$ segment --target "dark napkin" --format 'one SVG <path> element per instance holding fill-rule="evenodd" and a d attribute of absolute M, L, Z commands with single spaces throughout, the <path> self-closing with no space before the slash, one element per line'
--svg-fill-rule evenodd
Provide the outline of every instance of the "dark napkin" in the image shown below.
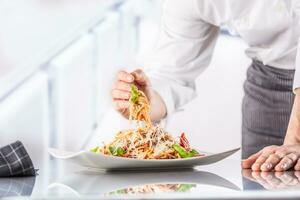
<path fill-rule="evenodd" d="M 35 170 L 32 162 L 31 159 L 28 154 L 23 145 L 20 141 L 17 141 L 13 143 L 0 148 L 0 177 L 24 176 L 35 176 L 37 170 Z"/>

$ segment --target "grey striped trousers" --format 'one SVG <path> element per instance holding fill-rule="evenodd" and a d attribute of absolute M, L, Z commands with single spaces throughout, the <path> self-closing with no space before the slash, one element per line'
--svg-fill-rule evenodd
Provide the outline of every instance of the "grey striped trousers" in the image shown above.
<path fill-rule="evenodd" d="M 295 70 L 286 70 L 264 65 L 259 61 L 254 60 L 247 71 L 247 78 L 244 84 L 244 95 L 242 109 L 243 118 L 242 119 L 242 158 L 245 158 L 254 153 L 262 149 L 263 147 L 271 145 L 279 145 L 283 143 L 290 116 L 294 98 L 294 95 L 292 91 L 293 79 Z"/>

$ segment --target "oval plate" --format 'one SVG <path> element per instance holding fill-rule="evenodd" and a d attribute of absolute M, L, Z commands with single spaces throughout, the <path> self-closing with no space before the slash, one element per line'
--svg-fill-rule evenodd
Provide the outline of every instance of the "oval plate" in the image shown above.
<path fill-rule="evenodd" d="M 49 148 L 48 151 L 53 157 L 66 160 L 75 163 L 84 167 L 101 169 L 108 170 L 131 170 L 152 168 L 189 168 L 202 165 L 206 165 L 214 163 L 220 161 L 236 152 L 241 148 L 238 148 L 219 153 L 209 153 L 201 151 L 198 152 L 206 154 L 202 157 L 197 157 L 181 159 L 172 159 L 150 160 L 138 159 L 118 157 L 114 156 L 105 155 L 98 153 L 88 152 L 90 151 L 70 152 L 53 148 Z"/>

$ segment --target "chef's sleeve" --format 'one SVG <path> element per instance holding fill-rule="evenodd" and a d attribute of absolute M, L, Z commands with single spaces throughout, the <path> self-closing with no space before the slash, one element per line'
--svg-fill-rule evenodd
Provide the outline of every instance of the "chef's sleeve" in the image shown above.
<path fill-rule="evenodd" d="M 180 0 L 165 0 L 163 4 L 160 31 L 158 41 L 152 52 L 144 64 L 146 73 L 150 78 L 153 88 L 157 91 L 164 101 L 167 108 L 167 114 L 169 115 L 182 106 L 193 99 L 196 95 L 195 80 L 204 69 L 209 65 L 217 38 L 219 34 L 219 28 L 211 24 L 204 22 L 201 18 L 196 0 L 189 0 L 189 2 Z"/>

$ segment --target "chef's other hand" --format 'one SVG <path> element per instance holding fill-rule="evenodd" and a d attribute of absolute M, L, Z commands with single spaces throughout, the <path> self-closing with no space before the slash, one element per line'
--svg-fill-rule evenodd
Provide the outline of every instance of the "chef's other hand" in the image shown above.
<path fill-rule="evenodd" d="M 151 86 L 149 79 L 141 69 L 138 69 L 134 71 L 130 73 L 129 73 L 125 71 L 119 71 L 117 74 L 117 78 L 113 86 L 111 93 L 113 105 L 116 110 L 126 118 L 130 117 L 129 116 L 129 102 L 131 85 L 134 84 L 141 90 L 143 91 L 150 101 L 151 101 L 150 92 L 151 89 L 150 84 Z"/>
<path fill-rule="evenodd" d="M 242 161 L 242 168 L 246 169 L 250 169 L 250 168 L 255 171 L 273 171 L 271 170 L 280 171 L 286 171 L 292 169 L 297 170 L 295 171 L 300 171 L 300 146 L 299 144 L 297 145 L 289 145 L 275 146 L 277 145 L 269 146 L 264 148 L 260 151 L 255 154 L 252 155 L 248 158 Z"/>

